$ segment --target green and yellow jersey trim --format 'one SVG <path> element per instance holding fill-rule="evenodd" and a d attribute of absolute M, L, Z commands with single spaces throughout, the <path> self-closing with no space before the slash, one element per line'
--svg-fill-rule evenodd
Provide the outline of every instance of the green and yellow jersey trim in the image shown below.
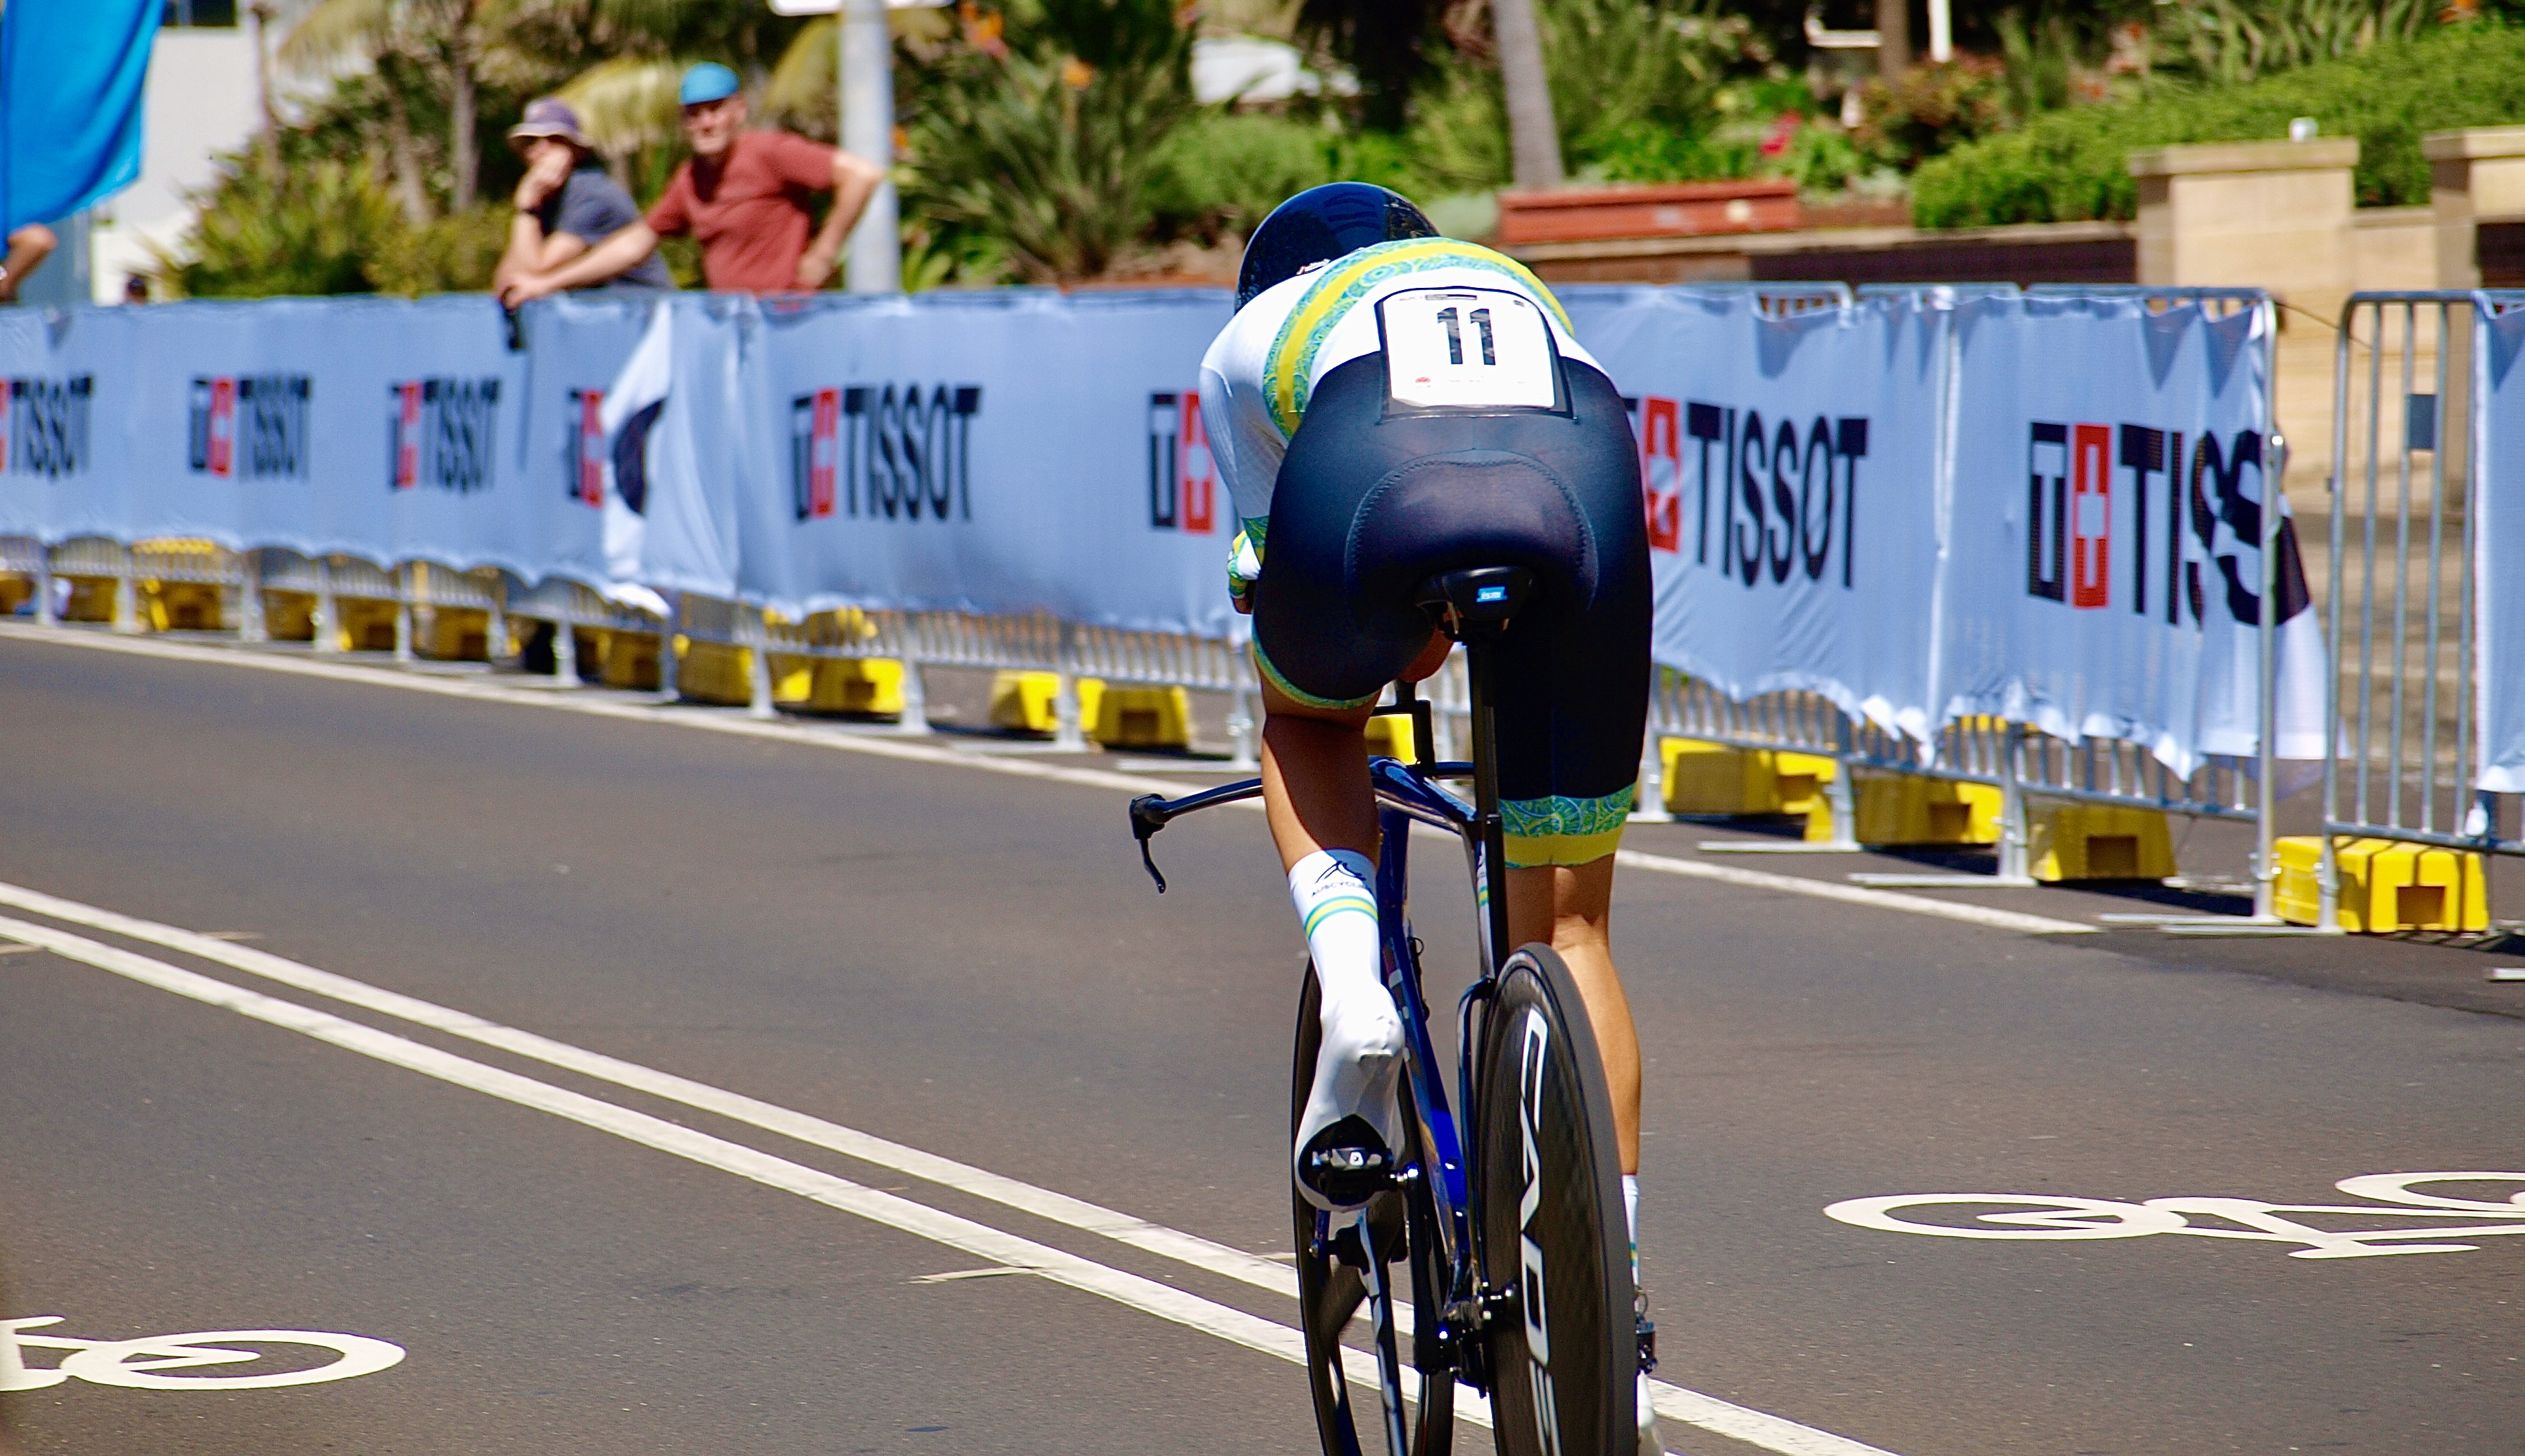
<path fill-rule="evenodd" d="M 1563 309 L 1541 281 L 1521 264 L 1489 249 L 1450 238 L 1401 240 L 1373 245 L 1347 255 L 1320 270 L 1282 324 L 1266 357 L 1263 377 L 1267 406 L 1284 436 L 1294 436 L 1307 406 L 1314 358 L 1332 329 L 1370 289 L 1399 275 L 1444 267 L 1471 267 L 1497 272 L 1522 285 L 1549 308 L 1564 333 L 1575 333 Z"/>

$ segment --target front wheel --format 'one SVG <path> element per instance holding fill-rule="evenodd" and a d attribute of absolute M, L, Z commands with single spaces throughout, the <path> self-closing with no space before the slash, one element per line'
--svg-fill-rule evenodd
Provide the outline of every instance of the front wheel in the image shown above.
<path fill-rule="evenodd" d="M 1326 1220 L 1298 1190 L 1292 1178 L 1296 1265 L 1311 1391 L 1324 1456 L 1364 1456 L 1364 1451 L 1386 1451 L 1391 1456 L 1445 1456 L 1452 1448 L 1455 1381 L 1452 1370 L 1423 1371 L 1410 1434 L 1399 1435 L 1384 1402 L 1401 1399 L 1403 1358 L 1390 1329 L 1365 1351 L 1345 1348 L 1342 1336 L 1372 1292 L 1364 1277 L 1367 1250 L 1373 1246 L 1378 1279 L 1396 1303 L 1389 1265 L 1410 1259 L 1419 1321 L 1435 1321 L 1434 1239 L 1406 1230 L 1434 1230 L 1435 1216 L 1424 1189 L 1383 1191 L 1370 1201 L 1363 1239 L 1359 1234 L 1333 1235 Z M 1320 989 L 1312 965 L 1305 978 L 1295 1039 L 1291 1118 L 1292 1140 L 1310 1095 L 1320 1039 Z M 1376 1398 L 1354 1403 L 1348 1357 L 1375 1375 Z M 1415 1117 L 1406 1116 L 1405 1164 L 1427 1169 Z"/>
<path fill-rule="evenodd" d="M 1568 968 L 1555 951 L 1539 944 L 1520 947 L 1505 964 L 1480 1034 L 1475 1092 L 1475 1207 L 1487 1284 L 1500 1296 L 1490 1334 L 1495 1437 L 1501 1456 L 1574 1456 L 1635 1449 L 1637 1358 L 1627 1232 L 1610 1100 L 1591 1026 Z"/>

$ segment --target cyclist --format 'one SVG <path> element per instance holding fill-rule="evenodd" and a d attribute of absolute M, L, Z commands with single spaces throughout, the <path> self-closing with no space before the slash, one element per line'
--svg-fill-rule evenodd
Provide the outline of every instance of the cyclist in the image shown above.
<path fill-rule="evenodd" d="M 1412 599 L 1415 584 L 1443 570 L 1519 564 L 1535 571 L 1535 594 L 1496 649 L 1498 771 L 1506 837 L 1511 944 L 1548 941 L 1572 969 L 1602 1054 L 1617 1128 L 1635 1282 L 1640 1059 L 1632 1018 L 1610 954 L 1608 924 L 1614 852 L 1634 796 L 1650 683 L 1651 586 L 1636 450 L 1620 394 L 1573 336 L 1556 299 L 1523 266 L 1486 248 L 1443 238 L 1411 201 L 1381 187 L 1342 181 L 1289 198 L 1255 230 L 1242 257 L 1235 314 L 1203 362 L 1200 400 L 1212 451 L 1240 519 L 1228 569 L 1237 609 L 1251 613 L 1265 712 L 1262 769 L 1267 817 L 1321 987 L 1321 1051 L 1291 1157 L 1304 1195 L 1324 1209 L 1355 1208 L 1371 1190 L 1343 1177 L 1344 1149 L 1388 1156 L 1401 1145 L 1402 1021 L 1382 979 L 1372 880 L 1379 840 L 1362 729 L 1386 683 L 1433 674 L 1453 646 Z M 1659 1450 L 1643 1373 L 1639 1399 L 1642 1450 Z"/>

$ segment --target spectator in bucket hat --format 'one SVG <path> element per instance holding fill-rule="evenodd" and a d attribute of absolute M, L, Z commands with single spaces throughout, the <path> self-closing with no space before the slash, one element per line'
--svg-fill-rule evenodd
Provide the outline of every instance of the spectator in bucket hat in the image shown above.
<path fill-rule="evenodd" d="M 702 243 L 704 278 L 714 291 L 783 292 L 820 288 L 834 272 L 845 239 L 884 175 L 874 163 L 785 131 L 745 129 L 747 104 L 733 71 L 716 63 L 701 63 L 685 72 L 679 91 L 683 129 L 693 155 L 680 165 L 647 216 L 557 268 L 512 278 L 501 292 L 510 305 L 556 290 L 585 286 L 651 257 L 661 236 L 690 234 Z M 835 195 L 822 226 L 815 229 L 809 204 L 814 194 L 829 190 Z"/>
<path fill-rule="evenodd" d="M 637 223 L 640 214 L 628 193 L 600 166 L 572 109 L 555 98 L 530 102 L 520 122 L 508 132 L 510 142 L 526 158 L 527 171 L 517 188 L 510 243 L 494 274 L 494 288 L 504 288 L 517 279 L 548 273 L 586 255 L 593 246 Z M 671 277 L 655 250 L 607 275 L 571 286 L 619 289 L 673 287 Z"/>

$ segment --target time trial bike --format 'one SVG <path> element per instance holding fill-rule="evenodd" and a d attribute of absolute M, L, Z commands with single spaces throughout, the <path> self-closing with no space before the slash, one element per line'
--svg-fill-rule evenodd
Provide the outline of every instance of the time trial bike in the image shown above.
<path fill-rule="evenodd" d="M 1378 712 L 1411 716 L 1413 761 L 1378 756 L 1369 764 L 1383 837 L 1375 886 L 1385 980 L 1407 1028 L 1404 1144 L 1383 1174 L 1383 1187 L 1357 1215 L 1327 1215 L 1291 1189 L 1303 1331 L 1319 1435 L 1326 1456 L 1362 1456 L 1362 1432 L 1349 1385 L 1371 1371 L 1379 1404 L 1370 1419 L 1390 1456 L 1442 1456 L 1451 1451 L 1457 1387 L 1489 1395 L 1497 1448 L 1508 1456 L 1575 1456 L 1634 1449 L 1636 1371 L 1654 1368 L 1654 1331 L 1638 1320 L 1609 1095 L 1592 1030 L 1569 969 L 1546 944 L 1509 947 L 1504 837 L 1496 773 L 1491 649 L 1533 590 L 1533 574 L 1519 567 L 1480 567 L 1434 575 L 1414 595 L 1442 631 L 1468 649 L 1472 759 L 1432 762 L 1430 705 L 1406 682 Z M 1469 1138 L 1461 1133 L 1430 1029 L 1419 948 L 1408 916 L 1408 849 L 1413 825 L 1428 824 L 1461 839 L 1474 893 L 1480 964 L 1458 1004 L 1457 1096 L 1468 1114 Z M 1148 795 L 1130 803 L 1130 821 L 1150 875 L 1164 889 L 1148 842 L 1174 817 L 1261 795 L 1258 778 L 1169 800 Z M 1293 1068 L 1292 1134 L 1309 1096 L 1319 1040 L 1317 984 L 1311 965 L 1301 995 Z M 1364 1350 L 1344 1342 L 1364 1303 Z M 1406 1409 L 1405 1365 L 1418 1375 L 1413 1409 Z M 1467 780 L 1474 791 L 1469 804 L 1447 785 Z M 1396 1265 L 1408 1271 L 1408 1292 L 1397 1291 Z"/>

